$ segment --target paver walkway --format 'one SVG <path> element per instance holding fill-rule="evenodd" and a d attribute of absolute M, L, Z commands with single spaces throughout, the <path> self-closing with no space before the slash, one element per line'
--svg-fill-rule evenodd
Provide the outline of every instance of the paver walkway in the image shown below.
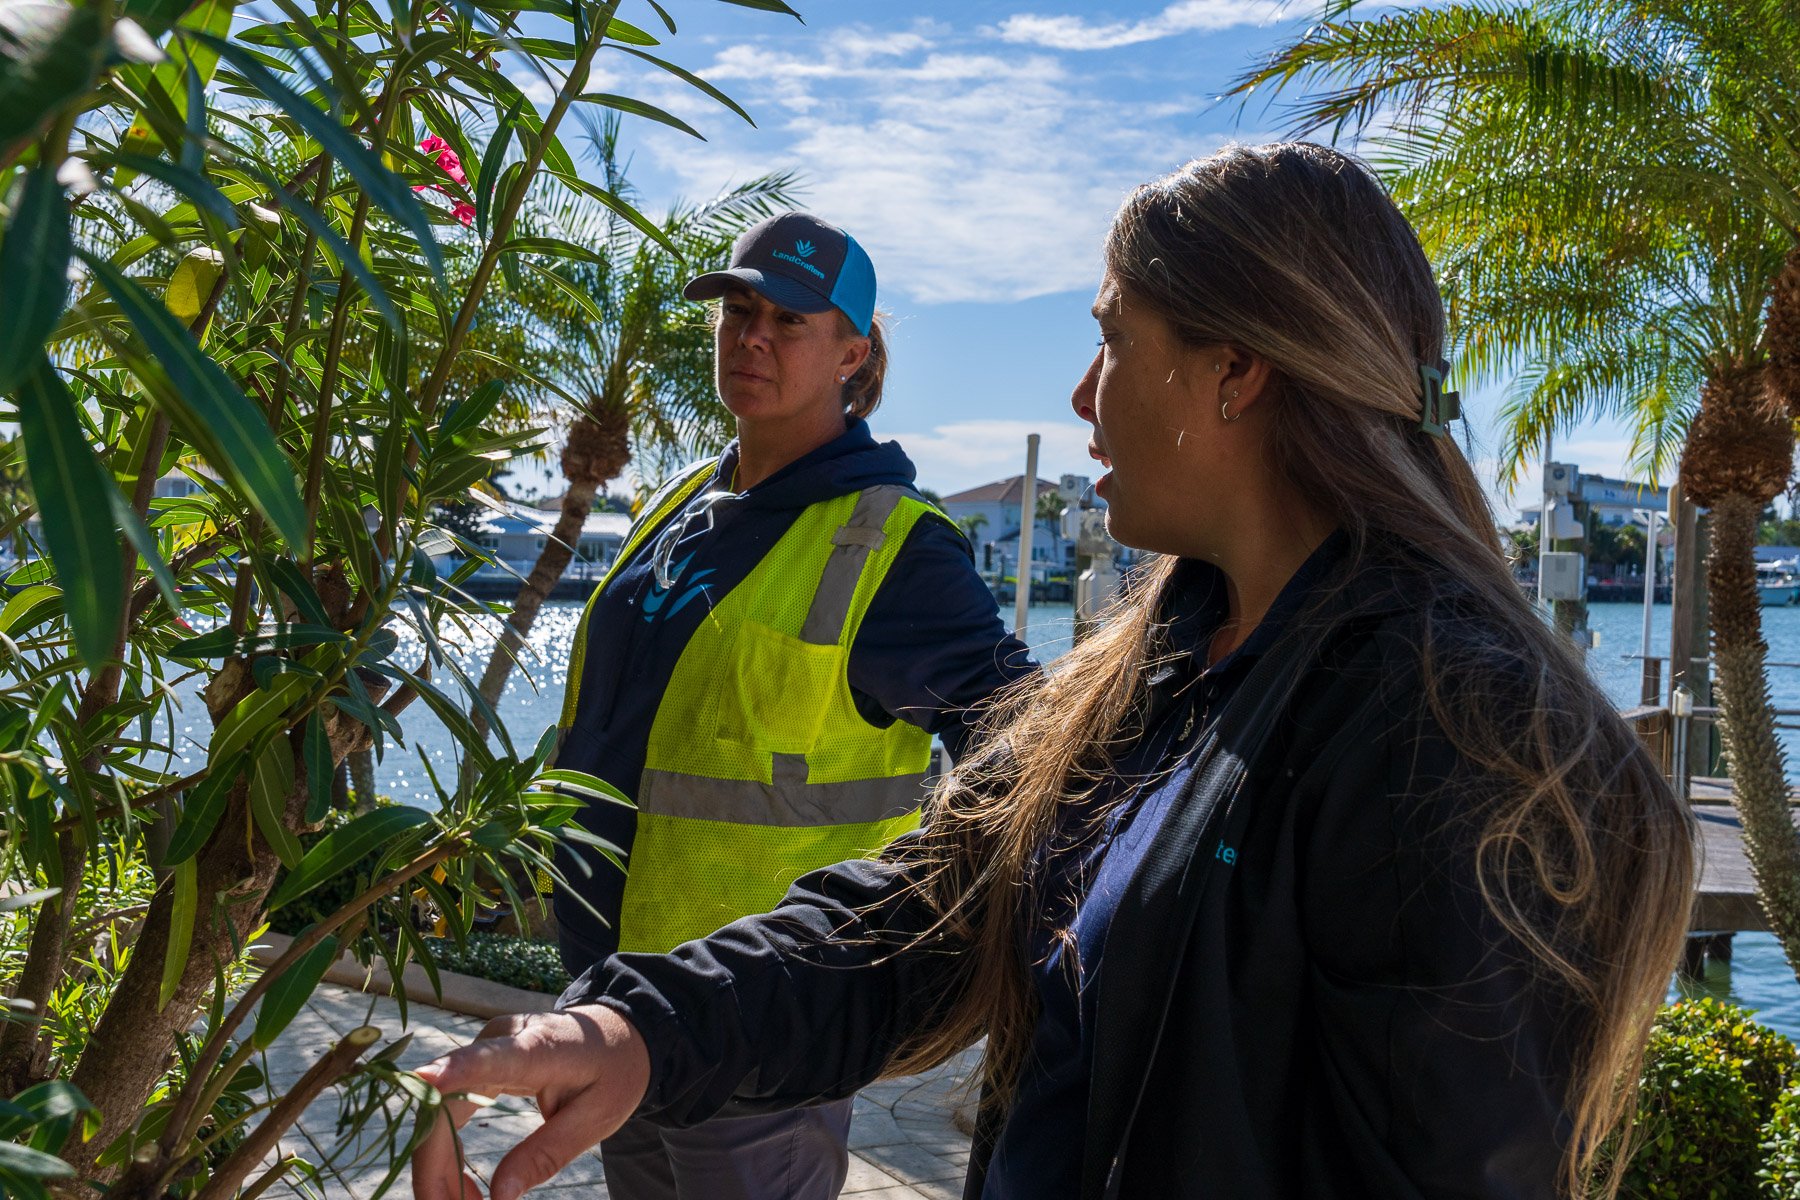
<path fill-rule="evenodd" d="M 854 1100 L 849 1174 L 842 1195 L 857 1200 L 958 1200 L 969 1153 L 969 1138 L 952 1123 L 953 1107 L 962 1100 L 973 1057 L 971 1053 L 928 1075 L 876 1084 Z M 402 1066 L 418 1066 L 474 1038 L 485 1021 L 412 1002 L 408 1007 L 408 1022 L 402 1022 L 397 1001 L 323 984 L 269 1054 L 266 1064 L 269 1085 L 277 1092 L 292 1086 L 325 1048 L 356 1027 L 370 1023 L 384 1031 L 383 1045 L 408 1032 L 413 1039 L 397 1059 Z M 340 1096 L 329 1091 L 307 1109 L 298 1126 L 284 1139 L 278 1151 L 321 1165 L 321 1183 L 327 1200 L 370 1200 L 389 1167 L 385 1149 L 342 1145 L 336 1129 Z M 508 1096 L 472 1119 L 463 1131 L 464 1152 L 472 1169 L 485 1183 L 502 1156 L 542 1122 L 528 1100 Z M 604 1200 L 607 1194 L 598 1153 L 588 1153 L 566 1168 L 555 1180 L 528 1195 L 543 1200 Z M 394 1200 L 411 1200 L 410 1180 L 404 1173 L 386 1195 Z"/>

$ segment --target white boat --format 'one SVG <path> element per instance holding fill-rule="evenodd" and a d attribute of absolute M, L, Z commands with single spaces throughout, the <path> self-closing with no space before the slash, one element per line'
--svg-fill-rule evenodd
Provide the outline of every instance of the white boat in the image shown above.
<path fill-rule="evenodd" d="M 1790 606 L 1800 602 L 1800 560 L 1789 559 L 1760 563 L 1756 567 L 1758 588 L 1762 606 Z"/>

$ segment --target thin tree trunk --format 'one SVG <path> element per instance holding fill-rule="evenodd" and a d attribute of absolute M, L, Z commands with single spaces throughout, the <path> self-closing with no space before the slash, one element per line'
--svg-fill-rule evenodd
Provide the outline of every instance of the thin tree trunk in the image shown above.
<path fill-rule="evenodd" d="M 190 1026 L 216 981 L 215 968 L 239 957 L 245 939 L 264 919 L 263 903 L 277 874 L 280 861 L 261 838 L 246 839 L 243 832 L 248 821 L 248 779 L 233 783 L 225 811 L 209 841 L 195 856 L 197 896 L 218 901 L 214 906 L 203 904 L 196 917 L 187 963 L 169 1004 L 160 1004 L 163 964 L 169 950 L 174 888 L 166 882 L 154 897 L 126 968 L 70 1080 L 101 1110 L 100 1132 L 86 1143 L 73 1136 L 62 1152 L 80 1179 L 95 1179 L 94 1158 L 144 1114 L 144 1107 L 164 1070 L 178 1034 Z M 130 1168 L 109 1195 L 110 1200 L 152 1200 L 147 1188 L 161 1168 L 156 1157 Z M 341 715 L 328 720 L 334 765 L 363 743 L 368 734 L 360 724 Z M 254 685 L 245 669 L 237 680 L 229 670 L 221 675 L 227 686 L 207 699 L 216 724 Z M 296 755 L 296 785 L 288 797 L 284 818 L 290 830 L 302 827 L 310 795 L 303 756 Z"/>
<path fill-rule="evenodd" d="M 1761 904 L 1792 968 L 1800 974 L 1800 834 L 1796 833 L 1789 808 L 1784 756 L 1777 738 L 1765 670 L 1767 647 L 1762 634 L 1760 598 L 1756 583 L 1753 551 L 1762 503 L 1744 496 L 1729 496 L 1712 505 L 1712 547 L 1708 563 L 1708 583 L 1722 735 L 1737 806 L 1744 828 L 1745 849 L 1756 877 Z"/>
<path fill-rule="evenodd" d="M 47 1056 L 47 1048 L 38 1044 L 47 1007 L 69 964 L 68 938 L 85 872 L 87 847 L 84 833 L 78 828 L 65 831 L 57 838 L 62 890 L 54 901 L 38 907 L 26 960 L 13 998 L 30 1006 L 30 1016 L 9 1023 L 0 1035 L 0 1084 L 10 1096 L 29 1084 Z M 118 699 L 123 677 L 122 660 L 133 616 L 127 607 L 122 617 L 108 662 L 92 673 L 76 714 L 77 726 L 84 728 Z M 153 421 L 139 462 L 131 505 L 140 518 L 147 514 L 171 426 L 168 417 L 159 414 Z M 136 579 L 137 550 L 128 540 L 121 551 L 127 595 Z M 92 752 L 83 761 L 84 772 L 93 773 L 101 767 L 100 753 Z M 217 303 L 219 290 L 216 286 L 206 313 Z"/>
<path fill-rule="evenodd" d="M 261 904 L 275 878 L 279 860 L 259 840 L 253 853 L 242 834 L 247 820 L 247 783 L 239 780 L 213 839 L 196 855 L 196 890 L 199 897 L 232 896 L 234 901 L 197 914 L 186 966 L 169 1004 L 160 1005 L 163 964 L 168 952 L 174 905 L 172 881 L 158 888 L 126 969 L 93 1032 L 71 1080 L 101 1111 L 99 1135 L 85 1143 L 74 1137 L 62 1150 L 80 1178 L 93 1179 L 95 1156 L 139 1119 L 179 1033 L 188 1027 L 215 981 L 215 968 L 233 961 L 248 934 L 261 922 Z"/>
<path fill-rule="evenodd" d="M 627 425 L 623 412 L 608 412 L 598 419 L 583 414 L 571 427 L 561 463 L 568 486 L 557 522 L 533 568 L 520 589 L 499 641 L 491 654 L 479 684 L 479 693 L 491 705 L 497 705 L 520 651 L 540 609 L 569 565 L 596 495 L 629 461 Z M 488 726 L 478 710 L 470 715 L 478 730 L 485 735 Z"/>
<path fill-rule="evenodd" d="M 372 748 L 352 751 L 347 760 L 351 783 L 352 803 L 353 811 L 359 814 L 372 810 L 376 804 L 376 784 Z"/>

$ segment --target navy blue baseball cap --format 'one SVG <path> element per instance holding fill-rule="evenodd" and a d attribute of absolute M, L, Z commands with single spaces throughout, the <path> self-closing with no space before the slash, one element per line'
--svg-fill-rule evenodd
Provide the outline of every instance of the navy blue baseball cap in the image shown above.
<path fill-rule="evenodd" d="M 693 300 L 717 299 L 733 286 L 748 287 L 776 304 L 795 312 L 814 313 L 836 308 L 847 316 L 860 334 L 868 335 L 875 310 L 876 278 L 870 257 L 849 234 L 806 213 L 792 212 L 769 218 L 748 229 L 735 241 L 727 269 L 701 274 L 686 285 L 682 295 Z"/>

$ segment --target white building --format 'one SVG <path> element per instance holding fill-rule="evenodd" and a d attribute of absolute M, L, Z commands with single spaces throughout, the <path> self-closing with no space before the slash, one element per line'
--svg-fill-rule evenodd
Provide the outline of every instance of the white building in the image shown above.
<path fill-rule="evenodd" d="M 967 532 L 975 552 L 976 564 L 985 573 L 1016 578 L 1024 476 L 1015 475 L 947 496 L 941 501 L 944 511 Z M 1084 503 L 1104 509 L 1104 503 L 1091 494 L 1091 482 L 1086 476 L 1064 475 L 1055 483 L 1038 478 L 1036 490 L 1038 503 L 1046 509 L 1054 507 L 1059 516 L 1041 515 L 1033 524 L 1032 575 L 1041 582 L 1052 574 L 1071 579 L 1075 562 L 1075 543 L 1059 519 L 1061 511 Z M 1054 506 L 1043 502 L 1050 496 L 1057 497 Z"/>
<path fill-rule="evenodd" d="M 1613 526 L 1620 526 L 1632 523 L 1634 510 L 1651 509 L 1667 515 L 1669 495 L 1667 487 L 1657 488 L 1646 484 L 1578 473 L 1571 498 L 1577 502 L 1586 504 L 1589 512 L 1595 514 L 1601 523 Z M 1522 523 L 1533 526 L 1539 522 L 1542 501 L 1519 508 Z"/>
<path fill-rule="evenodd" d="M 502 502 L 505 513 L 484 509 L 478 518 L 475 542 L 518 575 L 530 572 L 552 535 L 561 511 L 541 509 L 517 503 Z M 628 514 L 613 512 L 589 512 L 564 577 L 577 579 L 598 577 L 615 559 L 632 522 Z M 497 572 L 497 566 L 483 569 Z M 448 547 L 434 546 L 433 551 Z"/>
<path fill-rule="evenodd" d="M 941 505 L 948 516 L 966 531 L 974 548 L 976 565 L 983 571 L 1016 577 L 1024 475 L 1015 475 L 944 497 Z M 1034 577 L 1042 578 L 1047 571 L 1064 569 L 1071 561 L 1072 546 L 1063 546 L 1058 523 L 1041 517 L 1035 523 L 1032 560 Z M 1038 478 L 1035 489 L 1038 500 L 1062 492 L 1058 484 Z"/>

